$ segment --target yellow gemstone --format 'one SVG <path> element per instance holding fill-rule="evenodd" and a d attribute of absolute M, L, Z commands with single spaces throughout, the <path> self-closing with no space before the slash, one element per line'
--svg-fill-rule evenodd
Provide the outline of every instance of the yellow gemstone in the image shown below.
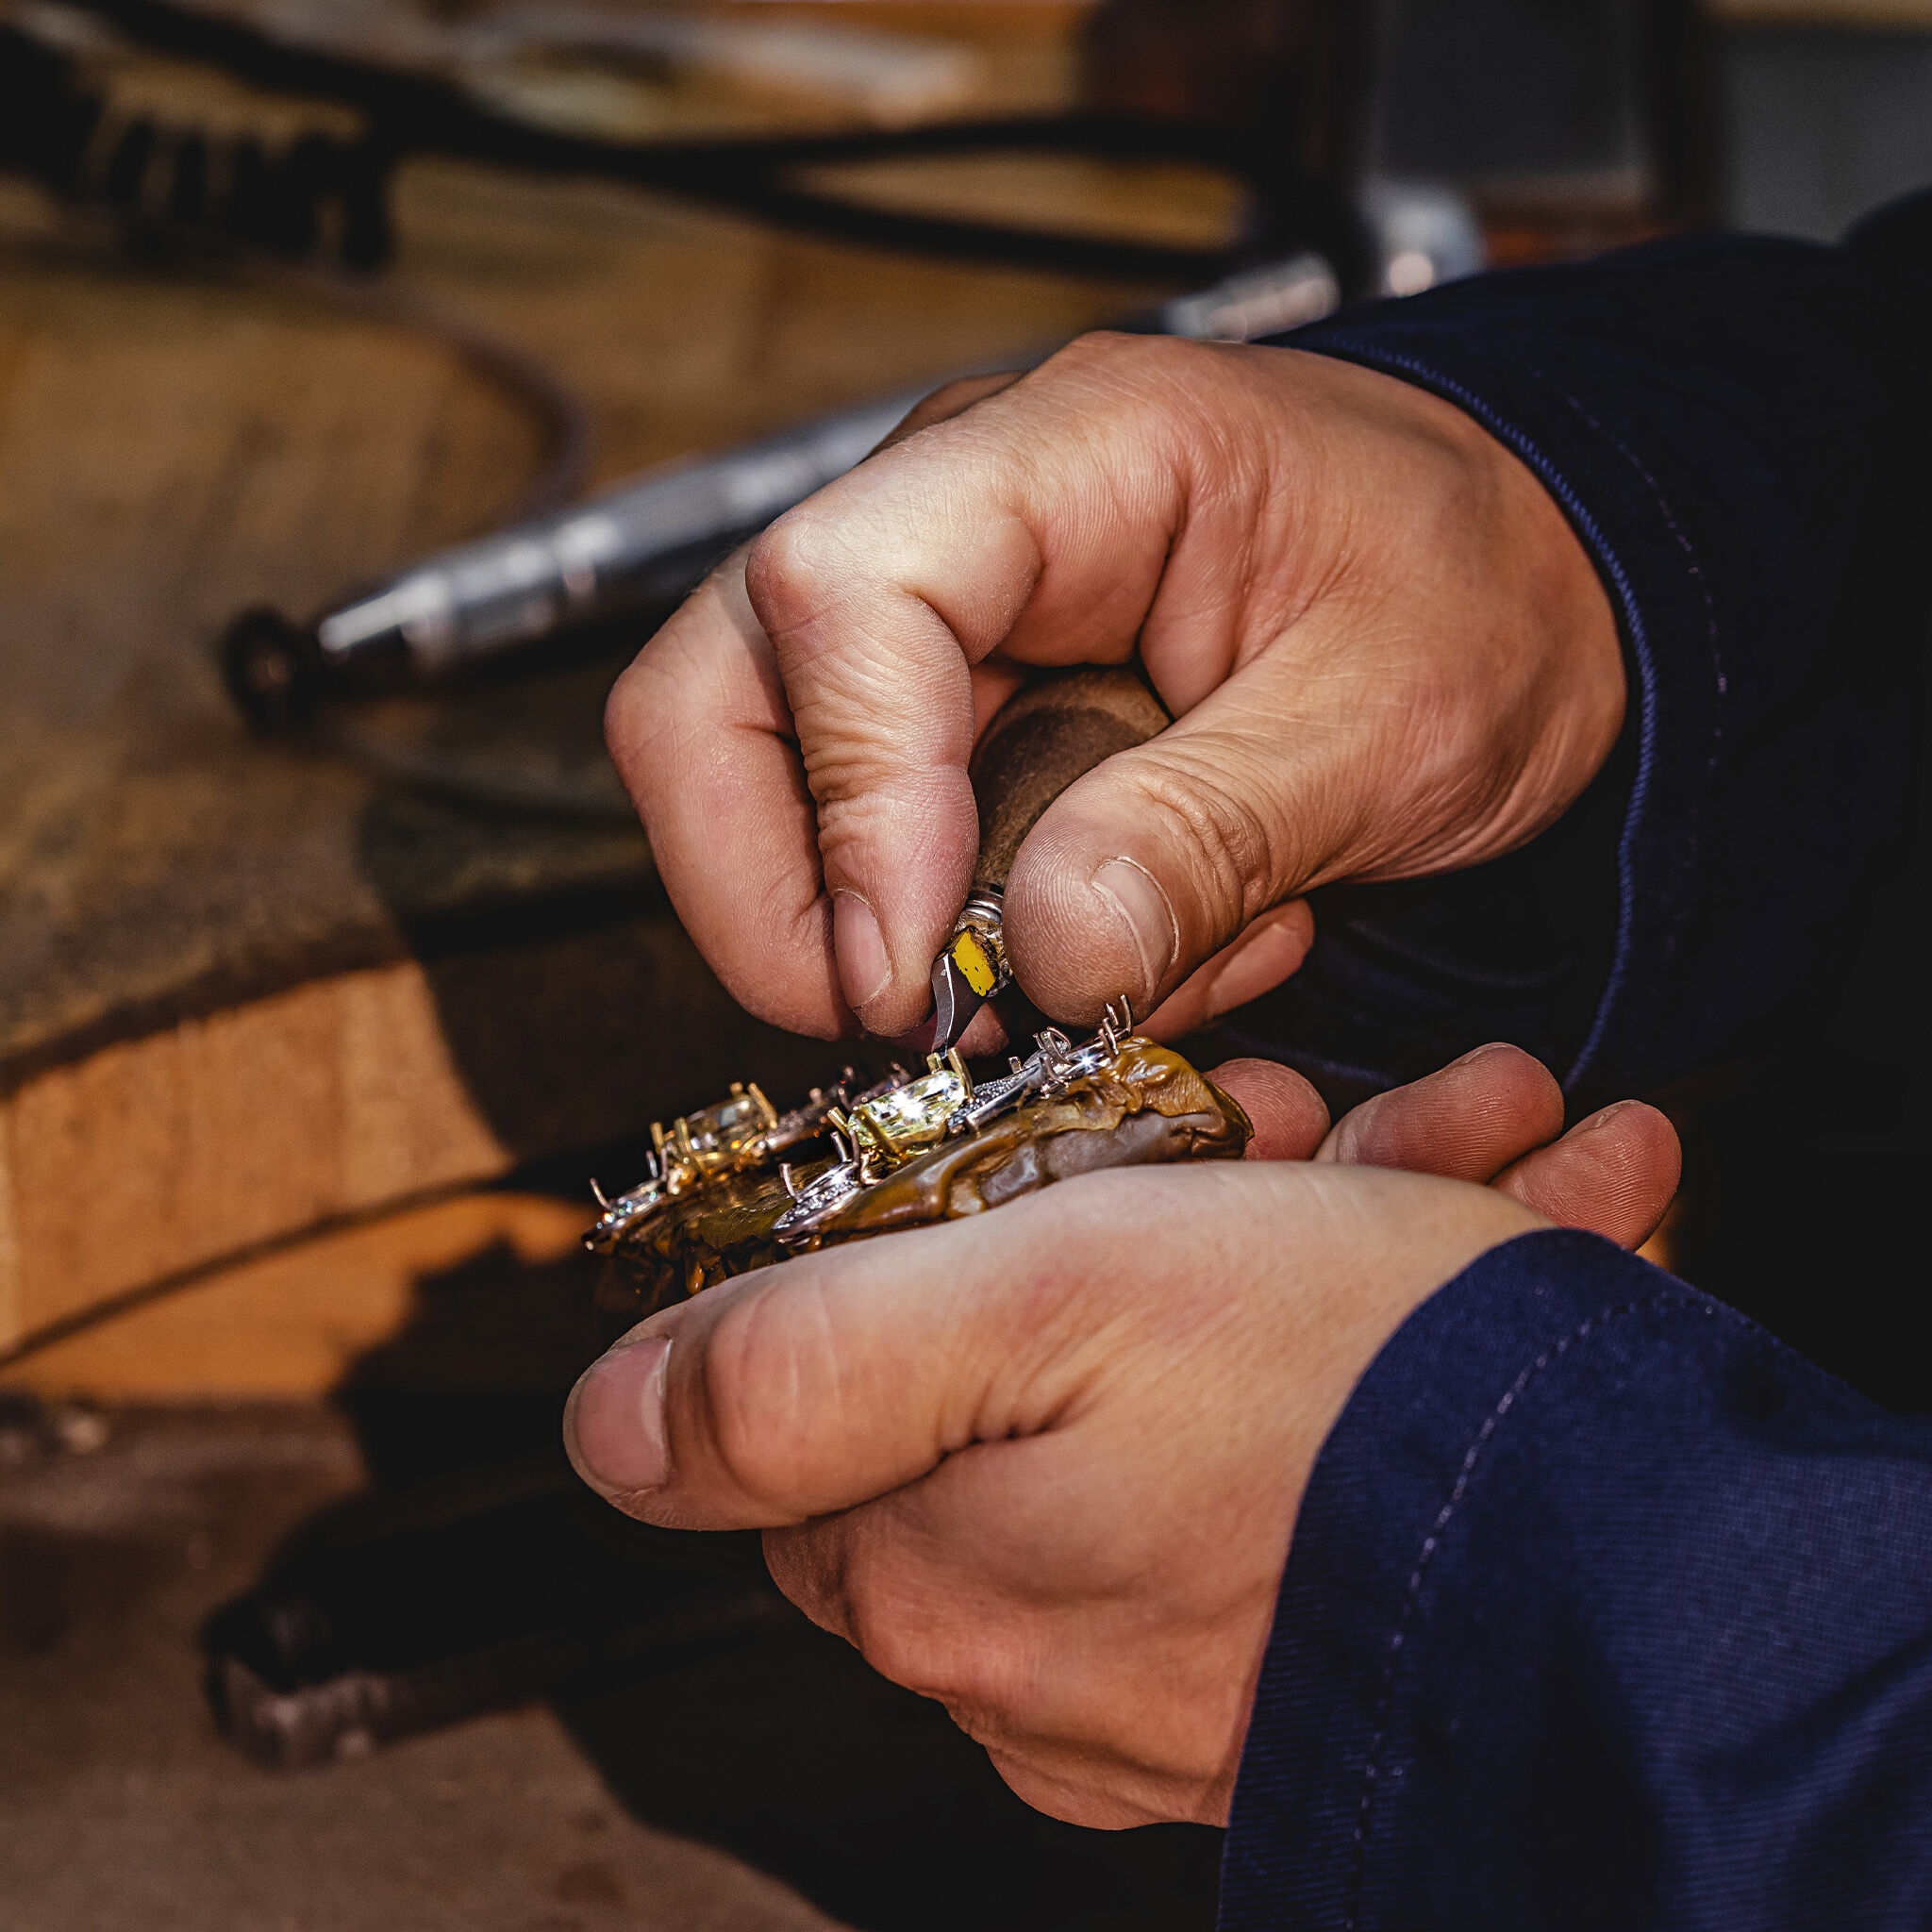
<path fill-rule="evenodd" d="M 768 1123 L 763 1116 L 770 1104 L 760 1107 L 763 1096 L 755 1090 L 736 1092 L 727 1099 L 681 1118 L 674 1128 L 680 1155 L 705 1174 L 734 1169 L 754 1148 Z"/>
<path fill-rule="evenodd" d="M 951 950 L 952 958 L 971 990 L 982 998 L 990 996 L 998 983 L 998 967 L 979 935 L 970 929 L 955 937 Z"/>
<path fill-rule="evenodd" d="M 858 1107 L 852 1117 L 854 1138 L 859 1148 L 894 1163 L 944 1139 L 949 1119 L 970 1098 L 966 1085 L 952 1069 L 942 1068 Z"/>

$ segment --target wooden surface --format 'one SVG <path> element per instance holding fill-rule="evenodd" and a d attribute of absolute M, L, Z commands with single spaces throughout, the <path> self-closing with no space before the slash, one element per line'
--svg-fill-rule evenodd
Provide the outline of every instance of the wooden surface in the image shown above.
<path fill-rule="evenodd" d="M 745 1022 L 698 961 L 661 903 L 641 836 L 625 823 L 508 817 L 417 793 L 324 753 L 252 741 L 219 691 L 209 642 L 237 607 L 266 600 L 298 614 L 426 549 L 483 526 L 522 489 L 539 457 L 536 425 L 437 342 L 243 277 L 140 272 L 111 258 L 27 190 L 1 188 L 0 217 L 0 1346 L 75 1308 L 319 1220 L 504 1171 L 531 1157 L 635 1132 L 743 1071 L 786 1084 L 818 1061 Z M 584 397 L 594 422 L 594 481 L 1073 333 L 1166 291 L 923 260 L 799 239 L 629 190 L 423 162 L 400 178 L 401 283 L 541 358 Z M 462 729 L 530 728 L 546 757 L 590 765 L 611 662 L 467 700 Z M 1176 224 L 1220 220 L 1212 205 L 1168 184 Z"/>
<path fill-rule="evenodd" d="M 51 1401 L 79 1398 L 115 1401 L 154 1396 L 267 1399 L 308 1396 L 336 1387 L 410 1322 L 429 1283 L 457 1281 L 484 1256 L 499 1256 L 526 1278 L 575 1262 L 591 1214 L 549 1195 L 493 1191 L 469 1193 L 394 1214 L 221 1271 L 179 1292 L 154 1300 L 33 1355 L 8 1380 Z M 491 1338 L 499 1380 L 511 1355 L 498 1333 Z M 514 1365 L 530 1375 L 540 1364 L 525 1357 Z M 544 1350 L 541 1367 L 550 1370 L 555 1348 Z"/>
<path fill-rule="evenodd" d="M 1 645 L 8 671 L 0 703 L 7 812 L 0 858 L 16 912 L 0 963 L 0 1078 L 71 1058 L 78 1042 L 307 974 L 323 948 L 360 964 L 398 952 L 398 921 L 528 891 L 636 880 L 647 872 L 641 841 L 630 830 L 495 823 L 383 792 L 353 768 L 249 742 L 218 691 L 208 647 L 228 614 L 252 600 L 307 612 L 347 587 L 484 525 L 515 493 L 536 458 L 531 426 L 435 345 L 277 294 L 119 275 L 58 248 L 16 196 L 0 236 Z M 426 237 L 401 267 L 450 308 L 540 353 L 589 400 L 597 425 L 597 480 L 1072 332 L 1141 293 L 771 239 L 749 225 L 594 187 L 545 186 L 441 167 L 406 183 L 405 214 Z"/>
<path fill-rule="evenodd" d="M 10 1932 L 839 1932 L 836 1919 L 671 1814 L 661 1824 L 629 1810 L 555 1710 L 540 1702 L 443 1730 L 355 1762 L 283 1777 L 268 1775 L 216 1736 L 202 1692 L 201 1628 L 211 1612 L 258 1583 L 290 1541 L 357 1507 L 371 1479 L 364 1444 L 339 1408 L 280 1404 L 117 1413 L 91 1451 L 0 1460 L 0 1559 L 7 1584 L 0 1631 L 0 1916 Z M 699 1709 L 666 1740 L 686 1754 L 688 1780 L 707 1759 Z M 684 1692 L 688 1705 L 721 1692 L 715 1677 Z M 656 1744 L 662 1722 L 638 1726 Z"/>

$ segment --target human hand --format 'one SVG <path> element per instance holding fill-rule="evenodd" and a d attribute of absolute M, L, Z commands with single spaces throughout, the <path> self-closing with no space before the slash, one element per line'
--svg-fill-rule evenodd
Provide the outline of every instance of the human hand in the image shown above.
<path fill-rule="evenodd" d="M 1556 1217 L 1633 1241 L 1660 1215 L 1676 1179 L 1675 1137 L 1656 1111 L 1629 1102 L 1543 1145 L 1561 1119 L 1548 1074 L 1511 1048 L 1491 1048 L 1347 1116 L 1332 1132 L 1314 1091 L 1286 1069 L 1251 1061 L 1216 1071 L 1257 1118 L 1258 1146 L 1282 1158 L 1082 1175 L 985 1215 L 817 1253 L 720 1287 L 642 1324 L 586 1374 L 572 1397 L 565 1431 L 578 1471 L 616 1505 L 653 1524 L 707 1528 L 762 1526 L 773 1576 L 815 1621 L 851 1640 L 885 1675 L 941 1701 L 1025 1800 L 1074 1823 L 1119 1826 L 1169 1818 L 1224 1823 L 1292 1524 L 1317 1453 L 1364 1369 L 1414 1306 L 1488 1247 Z M 1341 1164 L 1363 1157 L 1428 1158 L 1493 1186 Z"/>
<path fill-rule="evenodd" d="M 680 916 L 734 996 L 760 1017 L 801 1032 L 904 1034 L 925 1015 L 929 967 L 966 894 L 977 836 L 966 765 L 975 735 L 1027 667 L 1124 661 L 1135 650 L 1177 724 L 1075 783 L 1040 821 L 1007 884 L 1005 935 L 1021 986 L 1052 1017 L 1087 1024 L 1115 994 L 1175 1031 L 1259 994 L 1299 964 L 1312 930 L 1299 894 L 1337 877 L 1391 878 L 1469 866 L 1520 845 L 1562 814 L 1600 766 L 1620 729 L 1625 692 L 1615 623 L 1592 566 L 1553 501 L 1520 461 L 1457 408 L 1392 377 L 1296 350 L 1096 334 L 1025 375 L 942 391 L 889 447 L 791 512 L 698 591 L 652 641 L 612 692 L 607 732 Z"/>

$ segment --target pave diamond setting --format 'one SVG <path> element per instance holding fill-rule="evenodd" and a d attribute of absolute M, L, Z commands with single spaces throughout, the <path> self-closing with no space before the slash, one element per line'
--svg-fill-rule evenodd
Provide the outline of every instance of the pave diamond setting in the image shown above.
<path fill-rule="evenodd" d="M 1030 1057 L 1010 1058 L 1008 1074 L 976 1085 L 958 1052 L 930 1056 L 922 1074 L 894 1064 L 883 1079 L 863 1087 L 852 1067 L 830 1088 L 814 1089 L 806 1104 L 780 1116 L 755 1083 L 737 1083 L 725 1099 L 677 1119 L 669 1130 L 654 1123 L 650 1172 L 639 1185 L 611 1200 L 595 1190 L 602 1214 L 585 1240 L 593 1250 L 608 1254 L 679 1196 L 722 1178 L 774 1171 L 791 1200 L 772 1232 L 788 1248 L 807 1243 L 852 1199 L 921 1155 L 979 1129 L 1034 1100 L 1056 1097 L 1075 1081 L 1104 1073 L 1119 1057 L 1132 1017 L 1124 1000 L 1108 1007 L 1096 1036 L 1077 1046 L 1058 1027 L 1040 1032 Z M 784 1153 L 827 1140 L 834 1157 L 801 1183 Z"/>

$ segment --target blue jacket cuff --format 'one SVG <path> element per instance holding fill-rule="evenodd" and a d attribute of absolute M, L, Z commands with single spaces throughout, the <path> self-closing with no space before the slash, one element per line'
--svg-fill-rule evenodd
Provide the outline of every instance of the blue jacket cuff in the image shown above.
<path fill-rule="evenodd" d="M 1580 1103 L 1649 1089 L 1725 1058 L 1775 1020 L 1840 959 L 1852 916 L 1902 834 L 1915 716 L 1909 632 L 1887 613 L 1902 582 L 1904 550 L 1888 506 L 1905 503 L 1882 358 L 1873 351 L 1875 296 L 1850 256 L 1804 244 L 1734 239 L 1657 245 L 1574 267 L 1492 275 L 1343 315 L 1287 339 L 1291 346 L 1356 361 L 1437 392 L 1477 419 L 1539 475 L 1597 565 L 1623 633 L 1631 684 L 1624 739 L 1609 769 L 1563 823 L 1518 855 L 1457 875 L 1317 894 L 1317 947 L 1296 980 L 1232 1020 L 1240 1043 L 1368 1087 L 1413 1077 L 1487 1038 L 1511 1039 L 1546 1060 Z"/>
<path fill-rule="evenodd" d="M 1932 1424 L 1878 1411 L 1726 1307 L 1595 1237 L 1552 1229 L 1493 1248 L 1418 1309 L 1374 1361 L 1324 1445 L 1298 1515 L 1224 1850 L 1223 1932 L 1257 1928 L 1581 1927 L 1907 1926 L 1932 1903 Z"/>

